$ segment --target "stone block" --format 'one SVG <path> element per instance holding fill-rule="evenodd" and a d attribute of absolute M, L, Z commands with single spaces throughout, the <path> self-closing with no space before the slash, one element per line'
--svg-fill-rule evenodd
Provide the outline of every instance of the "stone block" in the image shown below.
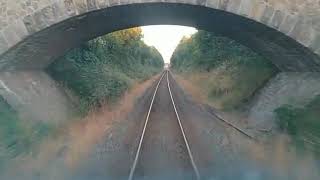
<path fill-rule="evenodd" d="M 68 16 L 72 16 L 76 15 L 76 10 L 75 6 L 73 2 L 73 0 L 64 0 L 64 4 L 66 12 L 66 13 Z"/>
<path fill-rule="evenodd" d="M 108 0 L 96 0 L 96 4 L 98 7 L 98 8 L 102 9 L 108 7 L 109 5 L 109 4 Z M 131 0 L 126 0 L 129 1 Z"/>
<path fill-rule="evenodd" d="M 0 32 L 0 54 L 4 53 L 5 52 L 9 49 L 9 47 L 6 40 L 5 39 L 4 35 Z"/>
<path fill-rule="evenodd" d="M 53 10 L 54 14 L 57 19 L 57 22 L 61 21 L 67 18 L 68 17 L 76 15 L 75 13 L 72 15 L 69 14 L 64 3 L 55 3 L 51 6 L 53 6 Z"/>
<path fill-rule="evenodd" d="M 284 19 L 284 13 L 280 10 L 276 10 L 270 22 L 270 25 L 274 28 L 278 29 L 283 21 Z"/>
<path fill-rule="evenodd" d="M 120 0 L 109 0 L 109 6 L 115 6 L 120 5 Z"/>
<path fill-rule="evenodd" d="M 263 129 L 269 129 L 265 127 L 275 126 L 276 120 L 274 110 L 284 105 L 290 105 L 294 107 L 303 107 L 311 101 L 318 95 L 320 94 L 320 73 L 289 73 L 281 72 L 271 79 L 255 96 L 250 103 L 252 107 L 249 107 L 249 124 L 259 126 Z"/>
<path fill-rule="evenodd" d="M 266 6 L 266 7 L 261 17 L 261 22 L 265 24 L 269 24 L 269 22 L 272 17 L 274 12 L 274 8 L 271 6 Z"/>
<path fill-rule="evenodd" d="M 318 31 L 320 31 L 320 14 L 317 14 L 319 15 L 314 15 L 316 16 L 312 17 L 312 21 L 311 19 L 312 23 L 313 28 L 317 30 Z"/>
<path fill-rule="evenodd" d="M 297 15 L 291 14 L 287 14 L 284 19 L 282 23 L 279 28 L 279 30 L 285 34 L 290 34 L 296 24 L 298 20 L 299 19 Z"/>
<path fill-rule="evenodd" d="M 320 32 L 315 32 L 314 38 L 311 40 L 311 43 L 309 47 L 310 48 L 315 51 L 319 49 L 320 49 Z"/>
<path fill-rule="evenodd" d="M 163 0 L 163 2 L 172 3 L 178 3 L 180 1 L 178 0 Z M 142 2 L 143 0 L 140 1 Z M 188 0 L 186 0 L 186 1 L 187 1 Z M 185 3 L 185 2 L 184 1 L 184 3 Z"/>
<path fill-rule="evenodd" d="M 74 0 L 74 2 L 77 12 L 77 14 L 82 14 L 87 12 L 88 10 L 87 4 L 87 0 Z"/>
<path fill-rule="evenodd" d="M 224 10 L 226 10 L 229 2 L 231 0 L 220 0 L 219 3 L 219 9 Z"/>
<path fill-rule="evenodd" d="M 19 20 L 16 21 L 15 26 L 15 31 L 18 37 L 21 37 L 19 38 L 23 39 L 25 38 L 29 35 L 24 23 L 23 22 L 23 21 L 19 19 Z"/>
<path fill-rule="evenodd" d="M 37 29 L 40 30 L 41 30 L 49 26 L 49 23 L 48 25 L 47 20 L 44 14 L 42 13 L 44 12 L 39 11 L 37 12 L 33 15 L 33 17 L 35 22 L 35 26 L 37 26 Z"/>
<path fill-rule="evenodd" d="M 9 46 L 10 48 L 18 43 L 28 35 L 28 33 L 25 26 L 24 25 L 19 19 L 18 21 L 14 22 L 10 26 L 6 27 L 3 31 L 3 35 L 5 36 L 5 40 L 6 39 Z"/>
<path fill-rule="evenodd" d="M 36 23 L 33 17 L 33 15 L 29 15 L 25 17 L 24 17 L 23 21 L 27 30 L 29 34 L 32 34 L 38 31 Z"/>
<path fill-rule="evenodd" d="M 207 0 L 206 3 L 206 5 L 205 6 L 216 9 L 219 8 L 219 0 Z"/>
<path fill-rule="evenodd" d="M 98 8 L 97 5 L 96 0 L 87 0 L 87 6 L 89 11 L 92 11 L 97 9 Z"/>
<path fill-rule="evenodd" d="M 17 44 L 18 43 L 28 35 L 28 33 L 23 23 L 19 20 L 17 22 L 13 22 L 10 26 L 8 26 L 3 30 L 3 34 L 7 42 L 9 47 L 11 47 Z"/>
<path fill-rule="evenodd" d="M 44 29 L 45 28 L 49 26 L 49 25 L 47 21 L 48 14 L 43 13 L 45 12 L 39 11 L 35 13 L 27 16 L 23 19 L 23 21 L 25 25 L 26 29 L 27 29 L 29 34 L 32 34 L 39 31 Z"/>
<path fill-rule="evenodd" d="M 57 11 L 55 7 L 53 6 L 49 6 L 47 7 L 42 9 L 41 12 L 44 17 L 45 21 L 46 19 L 46 24 L 50 25 L 49 26 L 56 23 L 58 20 L 58 16 L 57 16 L 55 11 Z"/>
<path fill-rule="evenodd" d="M 18 43 L 27 36 L 28 36 L 28 34 L 27 30 L 25 26 L 21 20 L 16 20 L 18 21 L 12 22 L 12 24 L 8 26 L 3 30 L 3 34 L 7 42 L 9 47 L 11 47 L 17 44 Z"/>
<path fill-rule="evenodd" d="M 260 22 L 262 16 L 266 8 L 266 4 L 265 3 L 257 2 L 253 2 L 253 6 L 252 11 L 249 17 L 251 17 L 251 18 L 256 20 L 256 21 Z"/>
<path fill-rule="evenodd" d="M 23 72 L 19 71 L 16 72 L 4 72 L 0 73 L 0 95 L 5 98 L 10 105 L 23 117 L 35 121 L 42 121 L 54 124 L 62 123 L 69 119 L 76 110 L 68 97 L 61 87 L 44 72 L 40 71 L 27 71 Z"/>
<path fill-rule="evenodd" d="M 196 0 L 191 4 L 194 4 L 204 6 L 206 4 L 206 0 Z"/>
<path fill-rule="evenodd" d="M 140 2 L 145 3 L 153 3 L 158 1 L 156 0 L 143 0 Z M 118 0 L 110 0 L 109 1 L 111 4 L 111 1 L 114 1 L 114 4 L 117 5 L 117 2 L 116 1 Z M 120 5 L 120 2 L 119 3 L 118 5 Z M 182 1 L 183 3 L 185 2 L 183 1 Z M 128 3 L 131 4 L 131 2 Z M 118 1 L 121 1 L 119 0 Z"/>
<path fill-rule="evenodd" d="M 297 22 L 292 31 L 289 35 L 294 39 L 299 42 L 303 45 L 307 47 L 308 47 L 311 40 L 311 35 L 312 31 L 310 21 L 308 24 L 308 21 L 304 18 L 301 17 Z"/>
<path fill-rule="evenodd" d="M 238 10 L 239 10 L 241 4 L 241 0 L 232 0 L 228 2 L 227 9 L 225 9 L 229 12 L 232 12 L 236 14 L 238 14 Z"/>
<path fill-rule="evenodd" d="M 15 44 L 19 42 L 20 39 L 19 38 L 15 33 L 12 28 L 13 28 L 11 24 L 10 26 L 4 29 L 3 32 L 4 35 L 6 39 L 9 46 L 10 47 L 14 46 Z"/>
<path fill-rule="evenodd" d="M 319 49 L 315 51 L 316 54 L 320 56 L 320 47 Z"/>
<path fill-rule="evenodd" d="M 141 3 L 141 0 L 120 0 L 120 2 L 118 2 L 122 5 L 125 5 L 135 3 Z"/>
<path fill-rule="evenodd" d="M 242 0 L 239 10 L 239 14 L 243 16 L 250 16 L 250 15 L 252 11 L 253 5 L 252 0 Z"/>

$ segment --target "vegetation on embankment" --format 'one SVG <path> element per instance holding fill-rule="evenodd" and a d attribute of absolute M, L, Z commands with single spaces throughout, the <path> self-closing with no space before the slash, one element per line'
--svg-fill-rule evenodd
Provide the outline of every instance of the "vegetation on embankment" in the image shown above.
<path fill-rule="evenodd" d="M 162 58 L 158 51 L 153 47 L 147 46 L 142 40 L 141 28 L 134 28 L 126 30 L 118 31 L 95 39 L 84 44 L 80 47 L 72 50 L 49 66 L 48 71 L 51 76 L 57 81 L 71 90 L 79 97 L 82 111 L 88 111 L 90 106 L 98 106 L 105 101 L 109 103 L 115 102 L 122 94 L 132 86 L 132 84 L 149 78 L 162 70 L 164 63 Z"/>
<path fill-rule="evenodd" d="M 219 36 L 209 32 L 203 31 L 199 31 L 190 38 L 183 38 L 174 53 L 171 60 L 172 69 L 178 74 L 196 86 L 207 99 L 207 103 L 221 110 L 231 110 L 239 107 L 244 103 L 278 71 L 270 62 L 250 49 L 228 38 Z"/>
<path fill-rule="evenodd" d="M 274 111 L 276 115 L 278 125 L 281 131 L 288 134 L 292 137 L 294 145 L 300 149 L 308 148 L 320 154 L 320 149 L 319 151 L 320 145 L 320 95 L 318 95 L 308 104 L 304 107 L 298 108 L 293 107 L 289 105 L 284 105 L 278 108 Z"/>
<path fill-rule="evenodd" d="M 117 102 L 121 96 L 127 90 L 133 85 L 149 78 L 162 70 L 164 63 L 162 57 L 156 49 L 148 46 L 141 40 L 142 36 L 140 27 L 116 32 L 95 39 L 84 44 L 79 47 L 72 50 L 55 61 L 48 67 L 47 72 L 58 82 L 73 92 L 72 94 L 76 95 L 80 101 L 78 105 L 82 113 L 81 115 L 85 115 L 93 108 L 101 106 L 106 102 L 109 104 Z M 38 146 L 50 135 L 55 135 L 55 132 L 59 131 L 56 126 L 43 122 L 26 119 L 22 119 L 17 112 L 13 110 L 7 102 L 0 95 L 0 168 L 15 157 L 21 155 L 29 154 L 36 155 Z"/>
<path fill-rule="evenodd" d="M 53 130 L 50 126 L 42 122 L 38 122 L 30 121 L 26 119 L 21 120 L 18 116 L 17 112 L 13 110 L 7 102 L 0 96 L 0 171 L 3 165 L 5 165 L 7 161 L 13 158 L 22 154 L 26 154 L 35 153 L 35 147 L 40 143 L 42 139 L 46 138 Z"/>

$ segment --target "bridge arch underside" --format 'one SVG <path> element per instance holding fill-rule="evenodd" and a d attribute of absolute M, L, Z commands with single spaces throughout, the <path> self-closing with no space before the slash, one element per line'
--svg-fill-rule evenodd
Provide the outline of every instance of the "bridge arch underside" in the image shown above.
<path fill-rule="evenodd" d="M 318 55 L 288 36 L 278 31 L 263 24 L 247 18 L 224 11 L 208 8 L 203 6 L 171 3 L 143 3 L 136 4 L 116 6 L 90 12 L 70 18 L 31 35 L 10 49 L 0 57 L 0 71 L 4 71 L 38 69 L 44 69 L 57 58 L 61 56 L 71 49 L 78 46 L 82 43 L 97 37 L 114 31 L 138 26 L 163 24 L 191 26 L 216 33 L 233 39 L 250 48 L 270 60 L 282 71 L 294 71 L 298 72 L 315 71 L 320 71 L 320 59 Z"/>

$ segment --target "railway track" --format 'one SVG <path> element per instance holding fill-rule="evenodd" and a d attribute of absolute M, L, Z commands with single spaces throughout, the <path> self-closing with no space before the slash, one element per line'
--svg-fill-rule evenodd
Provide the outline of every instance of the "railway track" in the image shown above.
<path fill-rule="evenodd" d="M 216 119 L 220 120 L 222 123 L 228 127 L 232 128 L 233 129 L 236 131 L 237 131 L 241 134 L 247 138 L 248 138 L 256 142 L 260 142 L 259 141 L 258 139 L 241 128 L 235 125 L 229 121 L 224 118 L 216 112 L 211 108 L 210 108 L 208 109 L 207 109 L 210 115 L 211 116 Z M 169 70 L 170 75 L 173 77 L 173 76 Z"/>
<path fill-rule="evenodd" d="M 183 125 L 180 119 L 179 113 L 176 107 L 175 103 L 174 98 L 171 91 L 169 76 L 169 71 L 165 70 L 156 86 L 155 90 L 153 94 L 152 98 L 148 111 L 144 124 L 141 135 L 139 141 L 138 148 L 137 148 L 134 160 L 130 170 L 130 173 L 128 177 L 128 180 L 132 180 L 134 177 L 137 167 L 137 165 L 140 160 L 141 153 L 143 144 L 146 137 L 146 131 L 148 130 L 149 120 L 150 122 L 150 117 L 155 100 L 160 84 L 163 80 L 166 80 L 167 86 L 171 101 L 174 111 L 177 123 L 179 124 L 179 130 L 183 139 L 183 141 L 185 145 L 187 154 L 188 154 L 188 158 L 192 167 L 195 177 L 195 179 L 199 180 L 200 176 L 199 171 L 194 160 L 190 147 L 187 136 L 184 129 Z"/>

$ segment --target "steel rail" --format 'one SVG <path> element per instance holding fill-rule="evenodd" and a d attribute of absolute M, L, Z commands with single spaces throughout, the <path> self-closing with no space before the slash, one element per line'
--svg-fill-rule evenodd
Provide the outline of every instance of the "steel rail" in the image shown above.
<path fill-rule="evenodd" d="M 144 125 L 143 132 L 142 130 L 142 135 L 141 135 L 138 147 L 133 164 L 130 170 L 130 174 L 129 175 L 128 180 L 132 180 L 133 178 L 134 173 L 137 165 L 140 154 L 141 149 L 142 145 L 142 144 L 146 130 L 150 115 L 152 107 L 153 107 L 154 100 L 158 90 L 160 83 L 161 82 L 163 78 L 166 73 L 167 72 L 164 72 L 161 77 L 157 85 L 152 98 L 146 118 Z"/>
<path fill-rule="evenodd" d="M 224 123 L 226 125 L 232 128 L 248 138 L 254 141 L 259 142 L 259 140 L 255 137 L 249 134 L 245 131 L 235 125 L 224 118 L 222 117 L 217 113 L 212 110 L 210 110 L 209 113 L 210 116 L 212 116 L 217 119 Z M 168 72 L 172 75 L 170 71 Z"/>
<path fill-rule="evenodd" d="M 162 75 L 157 85 L 155 90 L 151 101 L 146 119 L 144 125 L 141 137 L 140 138 L 139 144 L 138 147 L 133 164 L 130 170 L 130 174 L 129 175 L 128 180 L 132 180 L 134 175 L 135 170 L 138 162 L 145 134 L 149 120 L 151 112 L 154 102 L 159 86 L 165 74 L 167 76 L 166 79 L 167 79 L 168 89 L 170 96 L 171 102 L 172 102 L 176 117 L 185 143 L 191 163 L 192 166 L 195 173 L 196 177 L 197 180 L 200 180 L 200 174 L 194 160 L 185 132 L 181 122 L 180 117 L 177 110 L 174 99 L 172 93 L 170 85 L 169 76 L 169 72 L 167 69 Z"/>
<path fill-rule="evenodd" d="M 179 114 L 176 107 L 174 99 L 172 93 L 170 85 L 169 76 L 169 70 L 167 70 L 167 80 L 168 88 L 171 99 L 174 109 L 177 118 L 178 124 L 179 122 L 180 129 L 182 133 L 184 141 L 186 145 L 187 149 L 191 162 L 193 169 L 196 175 L 196 179 L 199 180 L 200 180 L 200 174 L 198 169 L 196 165 L 190 148 L 185 132 L 181 122 Z"/>

